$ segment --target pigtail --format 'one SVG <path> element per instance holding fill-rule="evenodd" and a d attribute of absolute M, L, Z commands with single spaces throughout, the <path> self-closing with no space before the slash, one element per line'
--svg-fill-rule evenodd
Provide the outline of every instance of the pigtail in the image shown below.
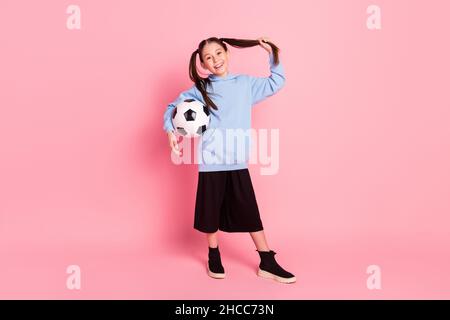
<path fill-rule="evenodd" d="M 218 109 L 216 105 L 214 103 L 209 97 L 207 91 L 207 85 L 210 84 L 210 79 L 200 77 L 197 71 L 196 64 L 196 57 L 199 52 L 199 50 L 195 50 L 191 55 L 189 67 L 189 73 L 190 79 L 194 82 L 196 87 L 200 91 L 205 102 L 208 107 L 216 110 Z"/>
<path fill-rule="evenodd" d="M 232 46 L 238 48 L 244 48 L 256 46 L 259 46 L 260 44 L 258 40 L 237 39 L 231 38 L 220 38 L 219 40 L 223 42 L 227 43 Z M 273 54 L 274 58 L 274 64 L 278 66 L 279 60 L 279 51 L 280 49 L 274 44 L 270 42 L 265 43 L 269 44 L 272 49 Z"/>

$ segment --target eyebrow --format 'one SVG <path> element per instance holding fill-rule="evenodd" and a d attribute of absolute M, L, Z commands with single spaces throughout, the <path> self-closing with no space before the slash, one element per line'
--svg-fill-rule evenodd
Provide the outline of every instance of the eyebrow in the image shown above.
<path fill-rule="evenodd" d="M 217 51 L 216 52 L 223 49 L 219 48 L 215 50 Z M 204 55 L 206 56 L 205 57 L 211 54 L 208 53 Z"/>

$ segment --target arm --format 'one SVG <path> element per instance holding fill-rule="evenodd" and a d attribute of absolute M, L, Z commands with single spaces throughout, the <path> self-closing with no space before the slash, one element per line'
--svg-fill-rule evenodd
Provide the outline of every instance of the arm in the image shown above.
<path fill-rule="evenodd" d="M 178 104 L 187 99 L 195 99 L 200 101 L 204 100 L 198 99 L 197 90 L 194 84 L 191 88 L 181 93 L 175 100 L 168 104 L 167 108 L 164 113 L 164 122 L 163 129 L 167 132 L 169 144 L 169 146 L 173 152 L 179 156 L 182 155 L 179 148 L 177 139 L 175 135 L 175 129 L 172 123 L 172 119 L 171 119 L 173 111 Z"/>
<path fill-rule="evenodd" d="M 182 92 L 175 100 L 168 104 L 167 108 L 164 113 L 164 118 L 163 116 L 164 122 L 163 129 L 167 132 L 171 132 L 175 131 L 175 127 L 174 129 L 171 119 L 171 118 L 173 111 L 178 104 L 187 99 L 194 99 L 202 102 L 204 100 L 199 98 L 200 93 L 195 86 L 194 84 L 190 89 L 187 90 Z"/>
<path fill-rule="evenodd" d="M 269 53 L 269 59 L 270 69 L 271 73 L 269 77 L 254 77 L 250 76 L 250 84 L 252 100 L 252 104 L 255 104 L 261 101 L 274 94 L 278 91 L 284 86 L 285 80 L 285 75 L 283 66 L 280 61 L 278 65 L 274 65 L 273 57 L 273 53 Z"/>

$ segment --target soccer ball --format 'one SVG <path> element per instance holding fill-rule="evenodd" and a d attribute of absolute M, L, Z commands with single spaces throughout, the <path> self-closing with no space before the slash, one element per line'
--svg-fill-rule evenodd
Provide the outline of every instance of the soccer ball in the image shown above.
<path fill-rule="evenodd" d="M 202 103 L 196 100 L 192 99 L 187 99 L 177 105 L 173 112 L 172 117 L 172 122 L 178 134 L 188 138 L 198 137 L 207 129 L 210 123 L 210 113 L 209 108 Z"/>

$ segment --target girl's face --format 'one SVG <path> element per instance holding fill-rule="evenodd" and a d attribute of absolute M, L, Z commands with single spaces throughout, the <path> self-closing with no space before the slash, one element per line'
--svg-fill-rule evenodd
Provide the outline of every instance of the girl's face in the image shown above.
<path fill-rule="evenodd" d="M 203 48 L 202 53 L 203 62 L 201 62 L 201 66 L 205 69 L 209 70 L 212 73 L 218 76 L 226 76 L 228 72 L 228 57 L 229 59 L 228 51 L 225 51 L 222 46 L 215 42 L 207 43 Z"/>

